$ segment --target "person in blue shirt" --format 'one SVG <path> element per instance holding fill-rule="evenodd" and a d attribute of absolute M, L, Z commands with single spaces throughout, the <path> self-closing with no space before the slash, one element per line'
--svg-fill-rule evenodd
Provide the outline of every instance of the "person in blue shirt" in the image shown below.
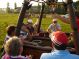
<path fill-rule="evenodd" d="M 67 49 L 66 51 L 66 48 L 68 44 L 68 39 L 65 33 L 61 31 L 55 31 L 57 32 L 53 32 L 50 36 L 52 43 L 52 45 L 54 49 L 52 52 L 48 53 L 43 53 L 40 58 L 41 59 L 79 59 L 79 55 L 72 54 L 71 55 Z"/>

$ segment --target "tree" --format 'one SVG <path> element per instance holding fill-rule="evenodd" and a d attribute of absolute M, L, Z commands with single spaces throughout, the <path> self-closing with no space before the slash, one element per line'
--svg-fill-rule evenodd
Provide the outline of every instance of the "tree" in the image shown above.
<path fill-rule="evenodd" d="M 45 5 L 44 12 L 45 14 L 49 14 L 51 9 L 46 3 Z"/>
<path fill-rule="evenodd" d="M 11 13 L 10 12 L 9 1 L 8 3 L 7 1 L 7 6 L 6 11 L 7 13 Z"/>
<path fill-rule="evenodd" d="M 17 9 L 17 3 L 15 1 L 14 5 L 14 9 Z"/>
<path fill-rule="evenodd" d="M 75 6 L 78 11 L 79 9 L 79 0 L 76 2 L 75 1 Z"/>

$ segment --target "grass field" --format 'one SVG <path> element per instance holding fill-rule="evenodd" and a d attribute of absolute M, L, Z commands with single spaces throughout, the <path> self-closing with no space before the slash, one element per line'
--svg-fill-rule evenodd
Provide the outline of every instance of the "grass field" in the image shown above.
<path fill-rule="evenodd" d="M 19 14 L 0 14 L 0 48 L 3 43 L 6 33 L 6 28 L 7 26 L 12 24 L 16 25 L 17 23 Z M 41 27 L 42 27 L 45 31 L 51 22 L 51 19 L 53 18 L 47 17 L 45 18 L 43 18 Z M 70 25 L 63 23 L 59 20 L 59 22 L 62 28 L 62 31 L 68 32 L 72 32 L 71 31 Z M 37 21 L 35 20 L 37 19 L 33 17 L 33 22 Z M 26 22 L 26 20 L 23 21 Z"/>

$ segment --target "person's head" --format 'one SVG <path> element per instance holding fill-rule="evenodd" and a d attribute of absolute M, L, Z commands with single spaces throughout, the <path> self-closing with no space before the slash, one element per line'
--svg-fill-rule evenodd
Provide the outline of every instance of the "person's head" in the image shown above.
<path fill-rule="evenodd" d="M 54 47 L 55 48 L 58 50 L 65 50 L 68 44 L 68 39 L 65 33 L 61 31 L 55 31 L 57 32 L 53 32 L 50 36 L 52 43 L 52 44 Z"/>
<path fill-rule="evenodd" d="M 32 25 L 33 23 L 32 19 L 28 19 L 27 22 L 29 25 Z"/>
<path fill-rule="evenodd" d="M 57 23 L 57 19 L 53 19 L 52 22 L 52 23 L 56 24 Z"/>
<path fill-rule="evenodd" d="M 16 27 L 13 25 L 11 25 L 7 27 L 7 34 L 10 36 L 14 36 L 15 30 Z"/>
<path fill-rule="evenodd" d="M 6 44 L 4 46 L 5 51 L 8 55 L 15 56 L 20 55 L 21 54 L 23 49 L 23 45 L 20 39 L 19 38 L 14 36 L 15 37 L 13 37 L 6 41 Z"/>

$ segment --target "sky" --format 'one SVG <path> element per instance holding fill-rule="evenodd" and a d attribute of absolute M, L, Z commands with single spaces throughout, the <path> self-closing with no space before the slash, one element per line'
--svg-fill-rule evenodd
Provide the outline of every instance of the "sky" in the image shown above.
<path fill-rule="evenodd" d="M 0 0 L 0 8 L 6 8 L 7 6 L 7 2 L 9 2 L 9 6 L 10 8 L 14 8 L 14 3 L 16 2 L 18 7 L 21 7 L 24 0 Z M 38 3 L 30 2 L 34 5 L 36 5 Z M 61 2 L 63 0 L 57 0 Z M 76 1 L 78 0 L 74 0 L 72 1 Z"/>

